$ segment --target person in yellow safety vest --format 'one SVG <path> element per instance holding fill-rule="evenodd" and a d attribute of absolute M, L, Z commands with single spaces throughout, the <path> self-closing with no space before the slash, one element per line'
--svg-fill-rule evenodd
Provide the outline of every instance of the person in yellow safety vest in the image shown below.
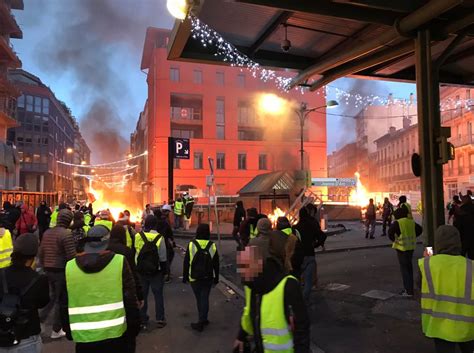
<path fill-rule="evenodd" d="M 57 205 L 51 215 L 50 223 L 49 224 L 49 228 L 54 228 L 57 224 L 57 217 L 59 213 L 59 208 Z"/>
<path fill-rule="evenodd" d="M 287 217 L 278 217 L 276 227 L 277 230 L 281 232 L 287 236 L 287 240 L 285 246 L 285 266 L 289 273 L 293 274 L 296 278 L 300 278 L 301 274 L 301 270 L 302 264 L 304 260 L 304 255 L 301 243 L 301 236 L 298 231 L 293 228 Z"/>
<path fill-rule="evenodd" d="M 247 217 L 240 223 L 239 229 L 240 239 L 243 247 L 247 246 L 250 240 L 257 236 L 257 230 L 256 226 L 258 221 L 258 213 L 256 208 L 250 208 L 246 210 Z"/>
<path fill-rule="evenodd" d="M 143 290 L 144 304 L 140 312 L 142 328 L 145 330 L 147 328 L 149 317 L 147 313 L 148 307 L 148 294 L 151 287 L 155 300 L 155 317 L 158 329 L 166 326 L 164 300 L 163 296 L 164 278 L 167 271 L 167 251 L 164 237 L 156 231 L 158 223 L 158 219 L 153 215 L 148 215 L 145 220 L 144 227 L 144 231 L 136 234 L 135 239 L 135 243 L 137 271 L 142 285 Z M 154 243 L 158 251 L 150 251 Z"/>
<path fill-rule="evenodd" d="M 134 238 L 136 233 L 131 225 L 129 221 L 129 217 L 126 213 L 126 211 L 122 212 L 120 212 L 119 217 L 116 223 L 116 224 L 120 225 L 125 229 L 126 237 L 126 246 L 131 249 L 133 248 Z"/>
<path fill-rule="evenodd" d="M 87 241 L 84 246 L 84 252 L 67 262 L 65 271 L 66 283 L 66 294 L 63 304 L 67 304 L 67 310 L 63 314 L 67 337 L 76 343 L 76 352 L 98 352 L 111 353 L 130 352 L 129 347 L 134 343 L 134 339 L 139 331 L 139 322 L 138 301 L 133 276 L 127 261 L 123 256 L 107 250 L 109 234 L 107 227 L 99 225 L 91 228 L 87 235 Z"/>
<path fill-rule="evenodd" d="M 211 287 L 219 282 L 219 255 L 215 243 L 210 240 L 210 229 L 209 224 L 203 224 L 198 225 L 196 232 L 196 238 L 189 243 L 186 252 L 183 264 L 183 283 L 191 282 L 190 283 L 196 299 L 198 312 L 198 321 L 195 323 L 191 323 L 191 328 L 199 332 L 203 331 L 204 327 L 209 324 L 208 316 L 209 306 L 209 298 Z"/>
<path fill-rule="evenodd" d="M 94 224 L 94 226 L 98 225 L 102 225 L 106 227 L 109 231 L 110 232 L 113 226 L 113 222 L 110 219 L 110 215 L 108 211 L 104 210 L 99 213 L 99 217 L 95 219 Z"/>
<path fill-rule="evenodd" d="M 408 216 L 408 218 L 413 219 L 412 210 L 411 206 L 407 201 L 407 199 L 405 195 L 403 195 L 399 197 L 399 201 L 398 208 L 406 208 Z"/>
<path fill-rule="evenodd" d="M 0 268 L 4 268 L 10 266 L 11 260 L 11 255 L 13 251 L 13 239 L 11 234 L 9 230 L 5 228 L 5 224 L 1 223 L 0 224 Z"/>
<path fill-rule="evenodd" d="M 179 197 L 174 203 L 174 209 L 173 207 L 174 217 L 174 229 L 176 230 L 183 227 L 184 204 L 181 197 Z"/>
<path fill-rule="evenodd" d="M 421 274 L 421 303 L 422 331 L 428 337 L 434 339 L 436 352 L 455 352 L 458 345 L 462 353 L 474 353 L 474 280 L 473 261 L 462 256 L 461 253 L 462 249 L 460 233 L 454 226 L 442 225 L 435 231 L 434 244 L 434 255 L 425 257 L 417 261 Z"/>
<path fill-rule="evenodd" d="M 422 232 L 422 227 L 414 222 L 414 219 L 408 218 L 407 209 L 404 207 L 400 207 L 394 213 L 395 220 L 391 225 L 388 232 L 389 239 L 393 241 L 392 248 L 396 250 L 402 276 L 404 288 L 404 290 L 400 292 L 400 295 L 406 297 L 412 297 L 414 285 L 413 280 L 413 267 L 412 263 L 413 253 L 416 247 L 416 239 Z"/>
<path fill-rule="evenodd" d="M 234 352 L 244 352 L 245 345 L 250 338 L 254 341 L 256 353 L 279 353 L 310 352 L 310 323 L 298 280 L 294 277 L 287 275 L 279 260 L 272 257 L 265 259 L 258 247 L 254 246 L 247 246 L 244 251 L 238 252 L 237 259 L 237 268 L 245 286 L 245 305 L 241 319 L 240 331 L 234 345 Z M 274 252 L 270 248 L 270 253 Z"/>

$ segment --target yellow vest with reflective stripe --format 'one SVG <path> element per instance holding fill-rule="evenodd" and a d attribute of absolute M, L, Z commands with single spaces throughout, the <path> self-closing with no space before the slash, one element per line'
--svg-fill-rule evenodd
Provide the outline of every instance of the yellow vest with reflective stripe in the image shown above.
<path fill-rule="evenodd" d="M 191 270 L 194 257 L 198 250 L 193 242 L 190 242 L 188 246 L 189 256 L 190 257 L 189 262 L 189 281 L 192 282 L 196 280 L 192 278 L 192 275 Z M 205 248 L 210 241 L 211 240 L 206 240 L 196 239 L 196 241 L 199 245 L 201 249 L 205 249 Z M 212 260 L 217 250 L 216 245 L 214 242 L 211 247 L 209 249 L 209 253 L 211 257 Z"/>
<path fill-rule="evenodd" d="M 93 273 L 87 273 L 81 270 L 78 266 L 75 259 L 70 260 L 66 266 L 66 281 L 68 297 L 68 312 L 72 337 L 75 342 L 85 343 L 96 342 L 121 337 L 127 329 L 123 296 L 122 275 L 124 259 L 123 255 L 115 254 L 110 263 L 103 269 L 99 272 Z"/>
<path fill-rule="evenodd" d="M 256 227 L 254 227 L 251 223 L 250 225 L 250 239 L 256 238 L 258 235 L 258 231 Z"/>
<path fill-rule="evenodd" d="M 0 268 L 4 268 L 9 266 L 11 262 L 11 255 L 13 251 L 13 246 L 12 237 L 10 232 L 8 229 L 4 229 L 4 233 L 2 237 L 0 237 Z"/>
<path fill-rule="evenodd" d="M 177 215 L 182 215 L 183 213 L 184 203 L 181 201 L 175 201 L 174 206 L 174 214 Z"/>
<path fill-rule="evenodd" d="M 133 241 L 131 233 L 130 233 L 128 225 L 124 225 L 124 226 L 126 233 L 126 246 L 131 249 L 133 245 Z"/>
<path fill-rule="evenodd" d="M 428 337 L 441 339 L 452 342 L 465 342 L 474 340 L 474 299 L 473 270 L 473 261 L 461 256 L 439 254 L 423 258 L 418 261 L 419 268 L 422 275 L 421 304 L 423 333 Z"/>
<path fill-rule="evenodd" d="M 264 295 L 260 298 L 261 302 L 260 309 L 260 330 L 264 349 L 264 353 L 280 352 L 281 353 L 294 353 L 293 342 L 293 336 L 285 316 L 284 299 L 284 291 L 287 280 L 297 280 L 292 276 L 285 276 L 280 282 L 272 291 Z M 248 335 L 254 335 L 250 309 L 251 305 L 251 289 L 245 286 L 245 295 L 246 303 L 241 320 L 241 327 Z"/>
<path fill-rule="evenodd" d="M 144 244 L 143 240 L 139 233 L 137 233 L 135 237 L 135 245 L 134 243 L 135 248 L 135 252 L 136 256 L 135 257 L 135 261 L 137 262 L 139 254 Z M 160 233 L 154 233 L 144 232 L 145 236 L 150 242 L 154 240 L 156 238 L 155 237 L 159 236 L 159 238 L 156 244 L 157 248 L 159 249 L 164 237 L 159 234 Z M 161 258 L 160 261 L 162 261 Z"/>
<path fill-rule="evenodd" d="M 392 245 L 392 248 L 402 251 L 414 250 L 416 246 L 416 232 L 415 223 L 412 219 L 406 218 L 401 219 L 397 220 L 400 228 L 400 236 L 395 236 L 395 240 Z"/>
<path fill-rule="evenodd" d="M 58 209 L 55 209 L 52 213 L 51 215 L 49 227 L 52 228 L 56 227 L 57 223 L 57 219 L 59 211 Z"/>
<path fill-rule="evenodd" d="M 87 226 L 89 226 L 90 223 L 92 218 L 90 214 L 89 213 L 85 213 L 84 216 L 84 221 Z"/>
<path fill-rule="evenodd" d="M 103 220 L 99 219 L 100 220 L 95 220 L 94 225 L 95 226 L 101 225 L 106 227 L 110 232 L 111 230 L 113 225 L 112 221 L 107 220 Z"/>

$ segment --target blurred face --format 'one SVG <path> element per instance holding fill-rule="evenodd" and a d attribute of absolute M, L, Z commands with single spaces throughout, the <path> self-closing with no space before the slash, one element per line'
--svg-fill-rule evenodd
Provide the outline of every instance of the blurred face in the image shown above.
<path fill-rule="evenodd" d="M 263 273 L 263 259 L 261 253 L 257 247 L 251 246 L 245 248 L 245 250 L 237 253 L 237 271 L 241 277 L 244 282 L 251 282 L 257 278 L 259 274 Z"/>
<path fill-rule="evenodd" d="M 124 214 L 125 216 L 129 218 L 130 216 L 130 212 L 129 211 L 125 211 Z"/>

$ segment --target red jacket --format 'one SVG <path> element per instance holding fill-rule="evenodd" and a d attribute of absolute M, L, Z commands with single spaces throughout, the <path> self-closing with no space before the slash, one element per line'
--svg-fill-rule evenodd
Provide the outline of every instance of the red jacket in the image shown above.
<path fill-rule="evenodd" d="M 20 217 L 16 223 L 16 228 L 18 231 L 18 235 L 26 233 L 30 232 L 29 231 L 28 226 L 32 227 L 32 230 L 35 230 L 37 228 L 38 222 L 36 217 L 33 212 L 29 210 L 28 206 L 24 205 L 23 205 L 21 210 L 21 214 Z"/>

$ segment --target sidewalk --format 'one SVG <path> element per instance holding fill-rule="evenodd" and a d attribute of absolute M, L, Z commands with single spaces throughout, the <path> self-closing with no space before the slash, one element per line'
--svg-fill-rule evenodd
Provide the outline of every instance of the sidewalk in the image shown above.
<path fill-rule="evenodd" d="M 150 327 L 148 331 L 137 336 L 137 353 L 147 353 L 151 352 L 166 353 L 198 352 L 219 353 L 226 353 L 232 351 L 232 345 L 237 334 L 243 300 L 239 297 L 230 293 L 225 285 L 220 284 L 211 291 L 209 316 L 210 324 L 201 334 L 190 329 L 190 322 L 197 322 L 197 312 L 194 296 L 190 285 L 181 283 L 182 265 L 183 257 L 177 251 L 172 267 L 173 280 L 170 284 L 166 284 L 164 293 L 166 318 L 168 323 L 166 327 L 161 329 Z M 64 338 L 53 342 L 48 338 L 43 337 L 44 344 L 43 353 L 57 353 L 74 352 L 74 344 Z M 149 311 L 154 317 L 154 309 L 153 298 L 150 294 L 149 303 Z M 46 334 L 49 337 L 52 328 L 48 327 Z"/>

